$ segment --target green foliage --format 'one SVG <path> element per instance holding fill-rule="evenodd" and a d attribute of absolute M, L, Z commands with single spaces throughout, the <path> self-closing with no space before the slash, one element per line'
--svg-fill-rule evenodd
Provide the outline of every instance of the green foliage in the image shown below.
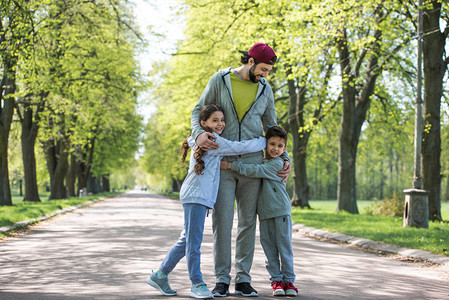
<path fill-rule="evenodd" d="M 362 75 L 370 70 L 364 58 L 375 43 L 374 30 L 382 31 L 379 65 L 384 71 L 376 88 L 367 126 L 363 128 L 358 172 L 359 184 L 359 198 L 381 198 L 391 196 L 394 191 L 400 191 L 408 181 L 410 155 L 410 126 L 413 119 L 411 103 L 412 95 L 410 73 L 413 69 L 413 56 L 408 37 L 412 35 L 414 28 L 406 19 L 403 6 L 394 1 L 346 1 L 338 3 L 331 1 L 221 1 L 195 1 L 185 0 L 182 12 L 186 17 L 186 39 L 179 43 L 177 52 L 168 64 L 155 65 L 154 71 L 162 81 L 154 86 L 157 111 L 147 125 L 145 154 L 146 168 L 149 172 L 158 173 L 168 179 L 172 178 L 183 179 L 187 168 L 178 166 L 179 156 L 176 149 L 189 132 L 190 113 L 209 77 L 219 68 L 238 66 L 239 54 L 237 50 L 247 49 L 255 42 L 265 42 L 273 46 L 280 59 L 268 79 L 274 90 L 276 99 L 283 99 L 288 97 L 286 67 L 290 68 L 292 72 L 288 79 L 294 79 L 298 87 L 305 86 L 307 104 L 304 108 L 305 127 L 300 130 L 314 130 L 308 146 L 308 162 L 311 198 L 335 198 L 337 187 L 337 163 L 340 108 L 338 102 L 341 96 L 341 82 L 337 67 L 339 63 L 337 41 L 343 27 L 347 30 L 350 53 L 353 59 L 351 67 Z M 287 117 L 288 101 L 277 101 L 276 107 L 280 123 L 285 126 Z M 323 104 L 324 124 L 317 123 L 317 117 L 312 115 L 319 104 Z M 365 78 L 360 76 L 353 83 L 359 90 Z M 379 20 L 374 17 L 381 10 L 384 16 Z M 378 194 L 379 184 L 383 184 L 383 195 Z M 327 68 L 331 71 L 328 75 L 329 85 L 325 84 Z M 369 180 L 375 173 L 375 183 Z"/>
<path fill-rule="evenodd" d="M 403 216 L 404 212 L 404 201 L 403 196 L 400 196 L 394 192 L 392 197 L 379 201 L 375 200 L 373 204 L 365 209 L 366 214 L 371 215 L 378 215 L 392 217 L 399 217 Z"/>
<path fill-rule="evenodd" d="M 389 76 L 382 77 L 378 85 L 367 119 L 367 125 L 361 135 L 358 149 L 357 180 L 358 199 L 383 199 L 391 197 L 395 194 L 400 194 L 404 188 L 410 186 L 413 173 L 413 157 L 414 113 L 412 101 L 413 97 L 412 92 L 405 87 L 399 88 L 403 83 L 393 79 Z"/>
<path fill-rule="evenodd" d="M 27 16 L 30 20 L 28 27 L 22 29 L 29 35 L 23 35 L 20 44 L 29 43 L 30 47 L 23 47 L 22 51 L 17 53 L 18 60 L 17 75 L 17 119 L 23 123 L 23 116 L 26 111 L 32 111 L 34 115 L 32 121 L 36 127 L 40 127 L 39 139 L 44 147 L 37 149 L 37 156 L 40 160 L 54 147 L 62 142 L 66 147 L 65 153 L 76 157 L 77 162 L 92 167 L 91 172 L 97 176 L 108 174 L 132 163 L 140 141 L 142 117 L 137 113 L 137 95 L 146 85 L 135 57 L 144 44 L 135 26 L 131 3 L 122 0 L 78 1 L 46 1 L 27 1 Z M 38 182 L 48 182 L 48 175 L 38 170 Z M 2 6 L 2 10 L 13 6 Z"/>
<path fill-rule="evenodd" d="M 20 135 L 20 130 L 18 122 L 13 122 L 11 128 L 8 145 L 8 156 L 10 180 L 11 184 L 15 184 L 21 179 L 23 178 L 23 168 L 21 148 Z"/>
<path fill-rule="evenodd" d="M 132 28 L 131 14 L 127 5 L 120 1 L 100 1 L 95 5 L 80 2 L 61 8 L 58 3 L 49 3 L 45 10 L 51 18 L 45 21 L 52 34 L 46 34 L 47 42 L 44 46 L 53 52 L 47 59 L 47 65 L 53 66 L 53 75 L 49 74 L 54 81 L 48 101 L 48 109 L 41 114 L 41 125 L 45 130 L 41 136 L 41 141 L 59 139 L 62 134 L 66 140 L 70 141 L 71 151 L 82 148 L 89 149 L 96 143 L 112 144 L 117 151 L 108 153 L 120 156 L 129 152 L 128 159 L 137 147 L 140 118 L 136 113 L 137 93 L 143 85 L 139 78 L 139 71 L 134 55 L 139 43 L 129 30 L 125 30 L 124 23 Z M 121 162 L 117 157 L 110 157 L 108 161 Z M 108 162 L 101 162 L 97 159 L 97 169 Z M 121 13 L 114 18 L 116 8 Z M 97 170 L 97 173 L 107 173 L 107 170 Z M 60 12 L 66 12 L 59 20 Z"/>
<path fill-rule="evenodd" d="M 339 107 L 330 112 L 324 120 L 315 127 L 314 133 L 311 137 L 309 144 L 308 151 L 309 153 L 307 162 L 308 174 L 308 180 L 310 188 L 310 195 L 311 199 L 336 199 L 337 195 L 337 186 L 338 180 L 337 176 L 338 164 L 338 128 L 339 124 L 338 120 L 341 113 Z"/>

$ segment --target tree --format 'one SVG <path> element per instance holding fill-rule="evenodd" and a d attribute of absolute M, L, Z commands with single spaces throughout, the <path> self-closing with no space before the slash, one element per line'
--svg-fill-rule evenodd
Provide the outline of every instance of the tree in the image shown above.
<path fill-rule="evenodd" d="M 279 60 L 268 79 L 274 90 L 279 122 L 290 129 L 292 136 L 292 151 L 295 175 L 293 202 L 307 207 L 308 191 L 316 197 L 328 198 L 338 194 L 340 199 L 337 209 L 357 212 L 356 174 L 368 176 L 366 172 L 358 172 L 356 166 L 358 142 L 365 139 L 366 119 L 373 100 L 390 102 L 394 110 L 403 108 L 397 96 L 384 86 L 379 88 L 379 81 L 383 83 L 396 79 L 409 89 L 407 83 L 413 72 L 413 66 L 410 62 L 410 42 L 414 34 L 410 23 L 404 22 L 404 7 L 396 1 L 262 1 L 196 1 L 186 0 L 184 13 L 187 21 L 186 40 L 179 43 L 160 85 L 156 95 L 158 112 L 152 116 L 148 126 L 145 157 L 148 169 L 156 173 L 166 175 L 168 179 L 182 179 L 186 171 L 177 167 L 179 157 L 176 153 L 179 144 L 189 132 L 190 113 L 209 77 L 219 68 L 236 65 L 239 57 L 237 50 L 246 49 L 257 41 L 269 43 L 278 54 Z M 388 166 L 390 178 L 397 176 L 396 183 L 403 179 L 406 156 L 399 156 L 400 149 L 409 141 L 404 138 L 393 152 L 383 151 L 389 144 L 382 145 L 382 151 L 367 153 L 369 157 L 378 160 L 370 171 L 378 178 L 383 191 L 387 186 L 386 171 Z M 338 174 L 335 149 L 335 144 L 340 144 L 340 178 L 337 186 Z M 341 119 L 341 142 L 336 143 L 336 117 Z M 402 135 L 393 129 L 387 133 L 395 137 Z M 383 160 L 381 155 L 389 155 L 389 161 Z M 394 162 L 395 157 L 402 157 L 402 162 Z M 373 124 L 382 118 L 376 115 Z M 378 109 L 376 114 L 389 112 Z M 340 70 L 334 67 L 340 62 Z M 221 22 L 214 22 L 218 17 Z"/>
<path fill-rule="evenodd" d="M 36 97 L 40 100 L 35 104 L 37 109 L 33 109 L 33 103 L 26 98 L 21 103 L 21 105 L 16 104 L 16 110 L 19 117 L 19 121 L 21 124 L 21 135 L 22 155 L 24 171 L 25 190 L 24 201 L 38 202 L 40 201 L 38 189 L 36 168 L 35 145 L 38 133 L 39 125 L 38 126 L 39 119 L 39 115 L 42 111 L 44 107 L 44 100 L 48 96 L 48 92 L 42 92 L 42 94 Z M 24 107 L 22 112 L 20 106 Z M 35 97 L 30 97 L 32 99 Z"/>
<path fill-rule="evenodd" d="M 357 175 L 357 183 L 358 199 L 374 199 L 383 200 L 391 197 L 395 194 L 400 195 L 405 187 L 410 181 L 410 175 L 413 171 L 413 152 L 406 150 L 413 147 L 414 109 L 412 101 L 415 91 L 409 88 L 401 82 L 400 77 L 394 79 L 393 74 L 386 74 L 379 79 L 375 93 L 377 101 L 373 101 L 367 116 L 367 125 L 361 134 L 358 152 Z"/>
<path fill-rule="evenodd" d="M 339 180 L 337 198 L 337 211 L 345 210 L 351 213 L 358 213 L 356 186 L 356 171 L 357 149 L 363 124 L 375 92 L 376 82 L 384 69 L 393 59 L 398 51 L 408 42 L 409 38 L 402 40 L 396 40 L 399 34 L 395 25 L 399 20 L 394 12 L 394 7 L 385 2 L 381 3 L 371 2 L 362 6 L 357 3 L 348 1 L 343 4 L 338 13 L 339 17 L 332 22 L 336 25 L 335 35 L 337 49 L 340 65 L 343 106 L 343 110 L 339 135 Z M 372 16 L 369 23 L 366 16 Z"/>
<path fill-rule="evenodd" d="M 447 2 L 443 8 L 443 1 L 439 0 L 425 1 L 423 15 L 423 63 L 424 85 L 423 120 L 423 129 L 424 127 L 422 150 L 422 169 L 423 189 L 431 192 L 428 197 L 429 213 L 429 219 L 433 221 L 442 221 L 441 210 L 441 127 L 440 123 L 441 113 L 441 101 L 443 90 L 443 81 L 449 62 L 449 57 L 445 57 L 445 51 L 446 43 L 449 33 L 449 15 Z M 446 28 L 442 31 L 440 27 L 440 20 L 444 15 L 446 23 Z"/>
<path fill-rule="evenodd" d="M 67 189 L 70 196 L 75 194 L 75 181 L 78 177 L 78 189 L 85 188 L 87 178 L 92 178 L 91 169 L 98 141 L 104 139 L 103 135 L 113 129 L 132 138 L 137 135 L 119 127 L 128 127 L 134 130 L 137 127 L 121 121 L 126 120 L 129 110 L 135 111 L 137 93 L 140 85 L 140 74 L 133 55 L 133 48 L 140 46 L 136 39 L 140 36 L 134 32 L 128 3 L 121 1 L 99 1 L 94 3 L 79 1 L 68 4 L 61 2 L 50 2 L 47 8 L 49 33 L 48 45 L 57 46 L 48 60 L 54 71 L 49 72 L 54 80 L 54 84 L 47 98 L 46 110 L 41 113 L 41 123 L 44 129 L 40 139 L 46 147 L 47 161 L 51 184 L 51 199 L 66 198 Z M 129 122 L 140 124 L 136 118 L 128 118 Z M 119 147 L 128 147 L 118 144 Z"/>
<path fill-rule="evenodd" d="M 0 14 L 2 17 L 0 24 L 0 53 L 2 77 L 0 88 L 0 205 L 12 205 L 8 169 L 8 139 L 13 117 L 15 101 L 17 68 L 19 57 L 25 52 L 29 50 L 29 42 L 33 31 L 32 24 L 32 15 L 29 1 L 3 1 L 0 10 Z"/>
<path fill-rule="evenodd" d="M 318 122 L 321 122 L 325 115 L 324 106 L 328 99 L 326 93 L 333 68 L 333 62 L 326 66 L 324 62 L 320 67 L 314 68 L 315 72 L 311 70 L 306 71 L 307 75 L 302 82 L 303 86 L 296 86 L 294 79 L 287 79 L 289 92 L 289 116 L 288 123 L 292 134 L 293 144 L 292 150 L 294 170 L 294 188 L 291 205 L 310 208 L 309 201 L 309 185 L 307 177 L 307 148 L 312 131 Z M 306 105 L 311 103 L 316 105 L 312 115 L 308 116 L 306 121 Z M 291 71 L 287 70 L 287 78 L 289 78 Z M 320 77 L 324 78 L 320 83 Z M 307 96 L 310 100 L 305 100 Z M 334 101 L 334 106 L 337 102 L 338 101 Z M 306 94 L 307 90 L 310 93 Z"/>

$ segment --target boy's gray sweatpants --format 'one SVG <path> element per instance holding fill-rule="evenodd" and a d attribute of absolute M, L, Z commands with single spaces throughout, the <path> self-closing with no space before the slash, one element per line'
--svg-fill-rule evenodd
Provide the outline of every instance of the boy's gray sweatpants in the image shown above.
<path fill-rule="evenodd" d="M 232 170 L 221 170 L 219 191 L 212 218 L 213 235 L 214 239 L 214 266 L 216 281 L 230 284 L 231 280 L 230 272 L 231 268 L 231 244 L 234 213 L 234 199 L 237 203 L 237 209 L 238 223 L 235 254 L 235 273 L 236 271 L 235 283 L 247 282 L 251 283 L 250 271 L 252 264 L 254 254 L 256 223 L 256 211 L 261 179 L 243 176 Z M 263 163 L 263 157 L 261 153 L 244 155 L 241 158 L 235 157 L 225 159 L 231 161 L 238 159 L 245 163 Z"/>
<path fill-rule="evenodd" d="M 260 241 L 266 257 L 266 268 L 270 275 L 270 282 L 279 281 L 294 283 L 296 277 L 294 271 L 294 266 L 292 244 L 292 224 L 290 215 L 287 215 L 278 217 L 260 220 Z"/>

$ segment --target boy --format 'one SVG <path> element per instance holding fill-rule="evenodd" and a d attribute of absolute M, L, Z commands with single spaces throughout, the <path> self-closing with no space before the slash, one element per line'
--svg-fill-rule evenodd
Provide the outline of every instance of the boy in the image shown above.
<path fill-rule="evenodd" d="M 266 153 L 266 161 L 262 164 L 244 164 L 238 161 L 230 162 L 222 161 L 221 166 L 222 169 L 231 169 L 245 176 L 257 178 L 263 178 L 262 186 L 257 205 L 257 212 L 259 216 L 260 226 L 260 241 L 266 256 L 266 268 L 269 273 L 274 296 L 297 296 L 298 292 L 297 288 L 293 285 L 295 278 L 293 262 L 293 254 L 291 242 L 292 236 L 291 207 L 290 199 L 286 191 L 285 184 L 281 182 L 282 178 L 278 176 L 278 171 L 283 168 L 284 162 L 280 155 L 286 150 L 287 134 L 285 130 L 278 126 L 274 126 L 267 131 L 265 136 L 267 140 Z"/>

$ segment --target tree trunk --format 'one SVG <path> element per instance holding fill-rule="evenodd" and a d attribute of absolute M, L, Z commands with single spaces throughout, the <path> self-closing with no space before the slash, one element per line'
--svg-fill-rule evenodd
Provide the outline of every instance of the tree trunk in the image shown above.
<path fill-rule="evenodd" d="M 446 179 L 446 188 L 445 197 L 442 199 L 445 201 L 449 201 L 449 176 L 447 176 Z"/>
<path fill-rule="evenodd" d="M 77 174 L 78 182 L 78 190 L 85 189 L 86 189 L 87 185 L 87 167 L 85 163 L 80 161 L 77 161 L 76 174 Z"/>
<path fill-rule="evenodd" d="M 91 140 L 91 146 L 89 147 L 84 147 L 84 150 L 81 154 L 82 159 L 78 162 L 77 170 L 78 178 L 78 188 L 81 189 L 87 189 L 88 183 L 88 178 L 91 168 L 93 160 L 93 156 L 95 143 L 95 138 Z"/>
<path fill-rule="evenodd" d="M 19 196 L 23 196 L 23 180 L 21 179 L 19 179 Z"/>
<path fill-rule="evenodd" d="M 101 189 L 100 181 L 98 178 L 94 177 L 92 173 L 90 171 L 87 177 L 87 186 L 86 184 L 87 193 L 97 194 L 100 193 Z"/>
<path fill-rule="evenodd" d="M 360 69 L 351 70 L 351 59 L 347 41 L 346 29 L 341 31 L 341 35 L 337 42 L 339 55 L 342 81 L 343 110 L 339 135 L 338 181 L 337 200 L 337 211 L 344 210 L 351 213 L 358 213 L 356 186 L 356 167 L 357 149 L 362 126 L 366 118 L 366 114 L 369 108 L 371 101 L 371 97 L 374 93 L 375 83 L 380 71 L 377 65 L 379 54 L 379 42 L 381 37 L 381 33 L 378 29 L 374 31 L 374 41 L 370 49 L 367 49 L 366 56 L 368 60 L 364 77 L 364 84 L 358 92 L 356 89 L 356 77 L 360 76 L 359 73 Z M 361 62 L 355 64 L 360 68 Z M 364 58 L 366 55 L 361 55 L 359 59 Z M 380 12 L 378 12 L 380 19 L 382 17 Z"/>
<path fill-rule="evenodd" d="M 110 185 L 109 174 L 107 174 L 102 176 L 102 192 L 110 192 Z"/>
<path fill-rule="evenodd" d="M 182 186 L 182 181 L 179 180 L 173 177 L 172 178 L 172 190 L 170 191 L 175 192 L 179 192 L 180 190 L 181 184 Z"/>
<path fill-rule="evenodd" d="M 306 156 L 306 152 L 300 150 L 293 154 L 294 167 L 295 169 L 293 177 L 294 181 L 294 191 L 292 199 L 292 206 L 304 208 L 311 208 L 309 201 L 309 188 L 307 178 Z"/>
<path fill-rule="evenodd" d="M 65 179 L 68 167 L 68 155 L 65 143 L 66 142 L 61 140 L 56 142 L 50 140 L 47 152 L 47 165 L 50 177 L 50 200 L 59 199 L 63 199 L 67 198 L 67 195 L 65 183 Z"/>
<path fill-rule="evenodd" d="M 70 153 L 70 161 L 66 177 L 67 195 L 69 197 L 74 197 L 78 195 L 75 191 L 76 173 L 77 164 L 76 157 L 74 153 Z"/>
<path fill-rule="evenodd" d="M 380 180 L 379 195 L 379 199 L 382 200 L 384 199 L 384 194 L 385 178 L 383 165 L 383 161 L 381 159 L 380 166 Z"/>
<path fill-rule="evenodd" d="M 337 211 L 344 210 L 351 213 L 358 213 L 356 198 L 356 157 L 357 147 L 355 143 L 353 135 L 354 129 L 354 123 L 353 119 L 355 114 L 355 101 L 352 101 L 353 97 L 349 97 L 343 101 L 343 112 L 339 137 L 338 175 L 337 204 Z"/>
<path fill-rule="evenodd" d="M 356 94 L 354 81 L 354 77 L 351 73 L 350 58 L 346 38 L 346 31 L 338 41 L 338 43 L 342 81 L 343 107 L 339 137 L 338 175 L 337 206 L 336 211 L 344 210 L 351 213 L 358 213 L 356 198 L 356 163 L 357 143 L 354 134 L 356 129 L 355 125 L 356 105 Z"/>
<path fill-rule="evenodd" d="M 25 190 L 24 201 L 37 202 L 41 201 L 39 196 L 37 180 L 36 169 L 35 147 L 35 143 L 37 136 L 38 130 L 38 126 L 37 122 L 33 122 L 33 110 L 29 104 L 24 104 L 23 118 L 21 120 L 21 127 L 22 131 L 21 136 L 22 152 L 24 173 L 25 185 Z"/>
<path fill-rule="evenodd" d="M 437 1 L 432 1 L 432 7 L 429 9 L 424 9 L 423 18 L 423 30 L 424 34 L 423 43 L 424 87 L 423 123 L 422 168 L 423 189 L 431 192 L 428 196 L 429 220 L 434 221 L 442 221 L 441 210 L 441 165 L 440 161 L 441 151 L 441 141 L 440 110 L 444 75 L 448 64 L 443 59 L 445 51 L 445 41 L 447 37 L 448 28 L 444 34 L 439 30 L 441 7 L 442 4 Z"/>
<path fill-rule="evenodd" d="M 333 180 L 331 177 L 330 180 L 331 180 L 329 184 L 328 182 L 326 193 L 327 199 L 335 199 L 337 198 L 338 182 L 338 176 L 337 174 L 333 176 Z M 328 174 L 333 174 L 332 166 L 329 164 L 327 164 L 327 170 Z"/>
<path fill-rule="evenodd" d="M 11 194 L 9 179 L 8 164 L 8 135 L 9 135 L 8 131 L 2 128 L 0 131 L 0 206 L 8 205 L 12 205 L 12 201 Z"/>
<path fill-rule="evenodd" d="M 14 104 L 15 100 L 12 96 L 14 93 L 16 88 L 15 83 L 15 72 L 13 69 L 14 64 L 4 58 L 4 64 L 3 77 L 1 81 L 0 92 L 0 206 L 8 205 L 12 205 L 11 191 L 9 179 L 8 158 L 8 141 L 14 110 Z"/>
<path fill-rule="evenodd" d="M 294 179 L 293 186 L 293 196 L 291 200 L 292 206 L 304 208 L 310 208 L 309 199 L 309 189 L 307 179 L 306 152 L 308 139 L 311 131 L 307 132 L 301 130 L 304 125 L 304 119 L 303 115 L 305 100 L 305 88 L 301 88 L 298 93 L 294 79 L 288 79 L 289 98 L 289 114 L 288 123 L 292 137 L 292 144 L 293 166 L 294 173 L 293 178 Z M 287 76 L 291 74 L 290 69 L 287 69 Z"/>

